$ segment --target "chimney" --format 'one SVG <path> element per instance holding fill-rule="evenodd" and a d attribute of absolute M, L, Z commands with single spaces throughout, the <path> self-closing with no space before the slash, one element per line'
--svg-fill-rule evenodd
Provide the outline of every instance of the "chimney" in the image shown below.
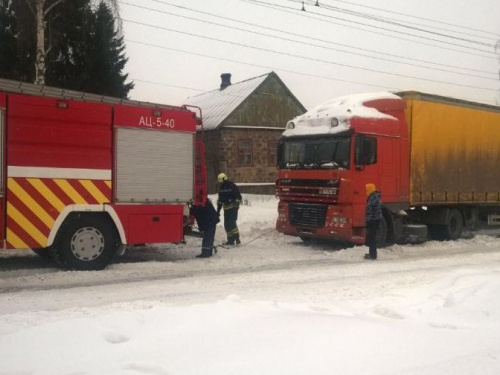
<path fill-rule="evenodd" d="M 222 74 L 221 75 L 221 81 L 220 90 L 224 90 L 227 87 L 231 85 L 231 74 L 229 73 L 224 73 Z"/>

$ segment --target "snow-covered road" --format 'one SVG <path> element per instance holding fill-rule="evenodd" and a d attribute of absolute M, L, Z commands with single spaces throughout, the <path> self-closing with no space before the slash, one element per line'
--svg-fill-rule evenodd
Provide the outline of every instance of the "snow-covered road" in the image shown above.
<path fill-rule="evenodd" d="M 1 252 L 0 257 L 0 346 L 0 374 L 151 374 L 305 374 L 497 374 L 500 370 L 500 237 L 483 235 L 454 242 L 430 242 L 419 245 L 396 245 L 379 250 L 379 261 L 362 260 L 366 247 L 345 248 L 325 243 L 306 245 L 299 239 L 278 234 L 273 229 L 276 213 L 276 200 L 253 197 L 241 210 L 240 228 L 245 245 L 231 249 L 220 248 L 217 256 L 209 259 L 194 259 L 199 252 L 199 239 L 187 238 L 187 245 L 160 245 L 129 249 L 124 257 L 103 272 L 65 272 L 27 252 Z M 220 225 L 216 237 L 220 243 L 225 237 Z M 28 363 L 22 359 L 26 352 L 33 353 Z M 57 352 L 64 354 L 63 360 L 55 360 Z M 248 351 L 255 360 L 248 366 Z"/>

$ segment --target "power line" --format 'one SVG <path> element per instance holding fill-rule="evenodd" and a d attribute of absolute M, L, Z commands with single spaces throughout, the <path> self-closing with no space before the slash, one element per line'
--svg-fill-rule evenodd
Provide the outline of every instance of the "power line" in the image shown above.
<path fill-rule="evenodd" d="M 162 83 L 155 82 L 146 80 L 138 79 L 134 77 L 131 77 L 131 80 L 134 81 L 151 84 L 158 85 L 166 86 L 170 87 L 175 88 L 186 90 L 196 91 L 203 92 L 203 93 L 207 91 L 195 88 L 188 87 L 175 85 Z M 135 41 L 131 41 L 129 42 L 133 42 Z"/>
<path fill-rule="evenodd" d="M 168 3 L 164 1 L 156 0 L 150 0 L 160 4 L 182 9 L 188 11 L 226 20 L 264 29 L 269 30 L 302 38 L 319 41 L 325 43 L 336 45 L 358 50 L 381 54 L 385 56 L 400 58 L 412 61 L 422 62 L 428 64 L 483 73 L 491 75 L 493 77 L 487 77 L 453 71 L 445 69 L 434 68 L 417 64 L 413 64 L 395 60 L 385 57 L 377 57 L 345 50 L 307 43 L 300 41 L 258 32 L 209 21 L 202 19 L 198 19 L 191 16 L 185 16 L 152 8 L 126 3 L 126 5 L 173 16 L 223 27 L 277 39 L 303 44 L 314 47 L 332 50 L 348 54 L 359 56 L 363 56 L 368 58 L 402 64 L 428 69 L 467 76 L 485 79 L 496 80 L 496 72 L 494 73 L 462 67 L 436 63 L 428 61 L 403 57 L 398 55 L 386 54 L 376 51 L 360 48 L 356 48 L 343 44 L 317 38 L 309 37 L 277 29 L 262 26 L 255 24 L 213 14 L 174 4 Z"/>
<path fill-rule="evenodd" d="M 412 34 L 395 30 L 369 24 L 332 16 L 308 10 L 308 12 L 321 17 L 337 19 L 346 22 L 363 25 L 369 27 L 391 32 L 397 32 L 401 34 L 421 39 L 434 41 L 440 43 L 442 43 L 487 53 L 492 53 L 494 52 L 486 51 L 481 49 L 445 41 L 420 35 Z M 376 16 L 350 11 L 344 10 L 334 7 L 330 7 L 329 10 L 340 11 L 338 12 L 346 13 L 352 16 L 367 18 L 373 21 L 383 22 L 393 24 L 395 23 Z M 473 43 L 482 44 L 493 48 L 494 45 L 467 40 L 462 38 L 454 37 L 421 29 L 418 29 L 419 32 L 427 32 L 442 37 L 447 37 Z M 284 8 L 297 10 L 298 9 L 283 6 L 278 4 L 255 0 L 248 0 L 248 2 L 262 3 Z M 397 23 L 397 26 L 405 28 L 416 29 L 416 28 L 403 24 Z M 302 0 L 283 0 L 295 3 L 302 3 Z"/>
<path fill-rule="evenodd" d="M 481 87 L 450 82 L 435 80 L 413 76 L 405 75 L 373 69 L 358 67 L 352 65 L 339 63 L 337 62 L 312 58 L 284 52 L 277 51 L 265 48 L 247 45 L 242 43 L 233 42 L 198 34 L 176 30 L 135 21 L 123 19 L 123 21 L 152 28 L 190 36 L 194 37 L 242 47 L 256 50 L 270 53 L 292 57 L 310 61 L 320 62 L 322 63 L 339 66 L 371 72 L 406 78 L 410 78 L 430 82 L 452 85 L 455 86 L 471 88 L 489 91 L 496 91 L 496 89 L 492 89 Z"/>
<path fill-rule="evenodd" d="M 383 85 L 377 85 L 368 83 L 342 79 L 290 70 L 277 68 L 259 64 L 250 63 L 243 61 L 218 57 L 190 51 L 163 46 L 127 39 L 126 42 L 142 45 L 148 47 L 152 47 L 191 55 L 201 57 L 228 62 L 255 67 L 264 69 L 303 76 L 314 78 L 330 80 L 337 82 L 342 82 L 365 86 L 396 92 L 405 90 L 403 88 L 397 87 L 390 87 Z M 209 92 L 214 90 L 204 90 L 200 89 L 157 82 L 146 80 L 138 79 L 134 77 L 130 77 L 134 81 L 155 85 L 159 85 L 169 87 L 186 90 L 197 91 L 203 93 Z M 475 98 L 471 98 L 463 97 L 463 99 L 474 101 L 482 101 Z M 230 95 L 235 96 L 242 97 L 237 95 Z"/>
<path fill-rule="evenodd" d="M 494 44 L 473 40 L 433 31 L 429 30 L 419 27 L 412 26 L 396 21 L 386 18 L 367 13 L 362 13 L 334 6 L 322 4 L 321 8 L 350 15 L 352 16 L 369 19 L 370 20 L 389 24 L 395 26 L 420 32 L 435 35 L 441 37 L 447 38 L 479 45 L 494 48 Z M 282 0 L 300 4 L 303 0 Z"/>
<path fill-rule="evenodd" d="M 403 89 L 400 88 L 391 88 L 387 86 L 381 85 L 370 84 L 365 82 L 360 82 L 349 80 L 308 73 L 301 72 L 285 69 L 277 68 L 265 65 L 246 62 L 244 61 L 225 58 L 203 54 L 198 52 L 194 52 L 180 49 L 163 46 L 145 42 L 128 39 L 124 40 L 129 43 L 133 43 L 145 46 L 163 49 L 171 51 L 183 53 L 191 55 L 213 59 L 223 61 L 244 65 L 261 68 L 268 70 L 277 71 L 311 77 L 315 78 L 331 80 L 333 81 L 349 83 L 378 88 L 382 89 L 398 91 Z M 193 90 L 200 91 L 204 91 L 195 89 Z"/>
<path fill-rule="evenodd" d="M 320 13 L 308 12 L 299 12 L 294 8 L 284 6 L 257 0 L 238 0 L 251 4 L 276 10 L 281 12 L 288 13 L 298 16 L 312 19 L 356 29 L 374 33 L 374 31 L 348 25 L 340 24 L 330 21 L 330 19 L 340 20 L 348 23 L 352 23 L 386 31 L 395 32 L 399 31 L 379 27 L 337 17 L 324 15 Z M 467 53 L 467 54 L 496 60 L 497 58 L 493 56 L 488 56 L 461 50 L 434 45 L 415 40 L 403 38 L 388 34 L 377 32 L 377 34 L 393 38 L 412 42 L 446 50 L 463 53 Z M 402 34 L 418 38 L 430 40 L 440 43 L 457 46 L 463 48 L 474 50 L 486 53 L 494 54 L 494 52 L 486 51 L 479 49 L 442 41 L 436 39 L 423 37 L 406 33 L 400 33 Z M 304 13 L 314 14 L 321 17 L 329 19 L 329 21 L 326 21 L 317 17 L 312 17 Z"/>
<path fill-rule="evenodd" d="M 495 38 L 489 37 L 482 37 L 487 38 L 492 40 L 496 40 L 497 33 L 489 31 L 482 30 L 461 25 L 454 24 L 445 22 L 441 20 L 437 20 L 423 17 L 415 16 L 410 14 L 393 11 L 375 7 L 357 3 L 343 0 L 331 0 L 333 1 L 352 5 L 356 6 L 375 10 L 388 13 L 395 14 L 399 16 L 402 16 L 420 20 L 437 23 L 449 26 L 460 28 L 492 35 L 495 35 Z M 448 31 L 452 31 L 450 30 L 441 28 L 433 26 L 434 28 L 441 29 Z M 480 37 L 482 36 L 472 35 L 475 36 Z"/>

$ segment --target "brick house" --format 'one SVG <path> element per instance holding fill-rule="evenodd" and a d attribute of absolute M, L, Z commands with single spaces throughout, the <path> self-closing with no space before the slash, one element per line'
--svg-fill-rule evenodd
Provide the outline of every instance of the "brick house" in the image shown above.
<path fill-rule="evenodd" d="M 274 185 L 276 177 L 276 149 L 278 140 L 285 128 L 286 123 L 291 119 L 306 112 L 305 108 L 290 91 L 276 73 L 272 72 L 237 83 L 231 84 L 231 74 L 221 74 L 221 88 L 186 99 L 186 104 L 200 107 L 202 111 L 205 134 L 208 191 L 211 194 L 216 192 L 216 175 L 224 171 L 245 193 L 274 193 Z"/>

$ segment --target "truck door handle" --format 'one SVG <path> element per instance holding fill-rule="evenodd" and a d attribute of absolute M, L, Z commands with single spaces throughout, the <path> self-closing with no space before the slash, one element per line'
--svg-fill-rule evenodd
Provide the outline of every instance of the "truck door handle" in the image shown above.
<path fill-rule="evenodd" d="M 160 217 L 155 216 L 155 217 L 152 218 L 152 221 L 155 222 L 159 222 L 160 221 Z"/>

